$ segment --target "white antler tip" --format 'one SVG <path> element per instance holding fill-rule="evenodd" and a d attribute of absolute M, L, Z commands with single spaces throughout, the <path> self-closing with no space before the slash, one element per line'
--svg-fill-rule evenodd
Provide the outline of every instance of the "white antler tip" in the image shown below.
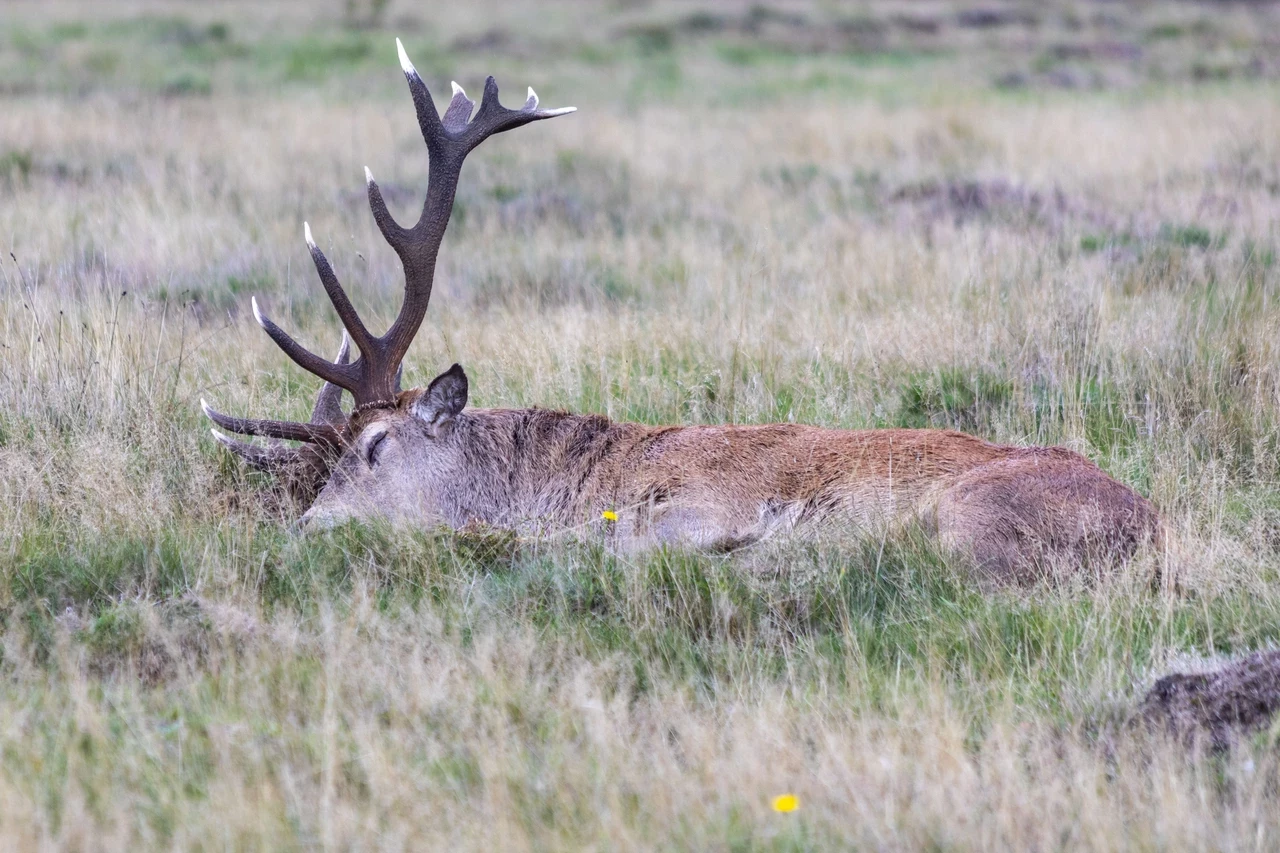
<path fill-rule="evenodd" d="M 211 428 L 210 431 L 211 435 L 221 444 L 228 447 L 232 447 L 236 442 L 236 440 L 216 429 Z"/>
<path fill-rule="evenodd" d="M 304 221 L 304 238 L 310 249 L 315 249 L 316 247 L 313 239 L 311 230 L 308 223 Z"/>
<path fill-rule="evenodd" d="M 577 111 L 577 108 L 573 106 L 540 111 L 540 115 L 544 117 L 551 117 L 573 113 Z"/>
<path fill-rule="evenodd" d="M 211 408 L 204 398 L 200 398 L 200 405 L 203 413 L 208 417 L 212 418 L 212 410 Z"/>
<path fill-rule="evenodd" d="M 374 184 L 374 178 L 370 169 L 367 166 L 364 168 L 366 180 L 368 184 Z"/>
<path fill-rule="evenodd" d="M 464 89 L 455 81 L 451 81 L 452 94 L 456 96 L 460 94 L 466 97 Z"/>
<path fill-rule="evenodd" d="M 400 63 L 405 74 L 417 76 L 418 73 L 406 53 L 401 40 L 397 37 L 396 43 Z"/>
<path fill-rule="evenodd" d="M 251 297 L 251 303 L 255 319 L 265 330 L 267 327 L 267 321 L 262 313 L 256 300 L 256 296 Z"/>
<path fill-rule="evenodd" d="M 527 92 L 527 98 L 536 101 L 539 99 L 534 89 L 530 85 Z"/>

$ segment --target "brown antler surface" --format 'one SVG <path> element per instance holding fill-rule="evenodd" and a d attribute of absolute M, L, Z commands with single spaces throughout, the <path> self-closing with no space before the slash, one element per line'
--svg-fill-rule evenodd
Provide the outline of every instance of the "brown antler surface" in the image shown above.
<path fill-rule="evenodd" d="M 426 313 L 432 289 L 436 258 L 450 217 L 460 172 L 466 155 L 489 136 L 532 122 L 573 112 L 575 108 L 541 110 L 532 87 L 521 109 L 509 109 L 499 105 L 497 85 L 491 76 L 487 79 L 480 106 L 472 118 L 475 104 L 455 82 L 451 101 L 442 117 L 438 115 L 428 89 L 397 39 L 398 53 L 417 112 L 418 122 L 429 153 L 428 187 L 422 212 L 416 225 L 405 229 L 394 220 L 370 171 L 366 168 L 369 204 L 379 229 L 401 260 L 405 275 L 405 298 L 399 314 L 384 336 L 372 336 L 360 319 L 323 253 L 312 240 L 309 225 L 304 225 L 304 233 L 321 282 L 361 356 L 352 364 L 329 362 L 306 349 L 263 314 L 255 299 L 252 303 L 256 319 L 286 354 L 303 368 L 352 393 L 357 409 L 394 404 L 399 367 Z M 226 419 L 225 423 L 210 415 L 227 429 L 250 434 L 277 434 L 284 431 L 279 422 Z M 305 441 L 323 441 L 328 434 L 312 425 L 292 425 L 291 434 L 278 436 Z M 256 427 L 274 432 L 253 432 Z"/>

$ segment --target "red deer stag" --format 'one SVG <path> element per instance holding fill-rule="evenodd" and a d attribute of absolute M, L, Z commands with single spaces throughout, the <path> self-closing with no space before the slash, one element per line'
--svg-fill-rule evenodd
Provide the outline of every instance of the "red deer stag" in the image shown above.
<path fill-rule="evenodd" d="M 368 196 L 374 219 L 405 268 L 405 298 L 398 316 L 384 336 L 376 337 L 364 326 L 307 226 L 306 238 L 318 275 L 347 332 L 338 359 L 332 363 L 305 349 L 254 306 L 256 320 L 293 361 L 325 381 L 310 424 L 232 418 L 201 404 L 214 423 L 232 432 L 302 442 L 302 446 L 255 446 L 213 431 L 217 439 L 257 468 L 285 473 L 316 497 L 303 521 L 330 524 L 353 518 L 384 518 L 417 525 L 441 524 L 456 528 L 475 522 L 526 532 L 595 528 L 618 548 L 670 542 L 717 550 L 735 549 L 780 532 L 871 531 L 887 523 L 920 521 L 945 544 L 998 576 L 1018 576 L 1047 558 L 1081 560 L 1093 554 L 1123 560 L 1157 535 L 1157 515 L 1151 503 L 1077 453 L 1061 448 L 999 446 L 956 431 L 894 429 L 849 431 L 788 424 L 755 426 L 650 426 L 540 409 L 466 409 L 469 380 L 457 363 L 424 388 L 400 392 L 398 369 L 427 311 L 436 261 L 465 156 L 491 135 L 574 110 L 542 110 L 532 89 L 520 110 L 501 107 L 494 78 L 488 78 L 479 109 L 455 83 L 452 101 L 439 117 L 425 84 L 396 41 L 429 156 L 429 181 L 421 219 L 410 229 L 395 223 L 371 174 L 366 169 Z M 338 407 L 342 388 L 352 394 L 355 406 L 348 418 Z M 347 335 L 360 353 L 349 362 Z"/>

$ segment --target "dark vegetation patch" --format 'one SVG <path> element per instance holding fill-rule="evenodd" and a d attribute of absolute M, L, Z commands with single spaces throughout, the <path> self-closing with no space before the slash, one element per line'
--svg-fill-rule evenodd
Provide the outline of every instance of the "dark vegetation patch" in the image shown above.
<path fill-rule="evenodd" d="M 1084 255 L 1103 255 L 1114 271 L 1114 278 L 1123 294 L 1131 296 L 1151 292 L 1175 292 L 1193 296 L 1207 289 L 1212 292 L 1221 290 L 1218 269 L 1225 258 L 1221 255 L 1231 242 L 1231 232 L 1221 227 L 1211 228 L 1196 224 L 1176 224 L 1113 226 L 1096 230 L 1088 227 L 1078 239 L 1079 249 Z M 1239 243 L 1243 258 L 1237 273 L 1244 285 L 1239 295 L 1247 298 L 1271 278 L 1272 249 L 1250 240 Z"/>
<path fill-rule="evenodd" d="M 962 28 L 986 30 L 1017 26 L 1027 28 L 1034 28 L 1040 24 L 1040 16 L 1030 9 L 1022 9 L 1012 6 L 987 6 L 960 10 L 956 14 L 956 25 Z"/>
<path fill-rule="evenodd" d="M 1192 748 L 1203 747 L 1215 750 L 1225 750 L 1239 743 L 1242 738 L 1270 727 L 1280 706 L 1280 650 L 1255 653 L 1211 671 L 1200 673 L 1177 673 L 1163 677 L 1152 687 L 1138 707 L 1136 721 L 1150 729 L 1167 733 Z"/>
<path fill-rule="evenodd" d="M 625 25 L 617 31 L 618 36 L 630 40 L 641 53 L 667 52 L 685 44 L 708 42 L 718 45 L 721 56 L 732 63 L 745 65 L 774 56 L 781 57 L 820 54 L 860 54 L 906 49 L 910 40 L 925 40 L 941 31 L 939 19 L 918 15 L 895 15 L 886 17 L 840 11 L 816 14 L 756 4 L 741 12 L 729 12 L 717 7 L 692 11 L 676 19 L 646 20 Z"/>
<path fill-rule="evenodd" d="M 1162 227 L 1160 234 L 1161 239 L 1174 245 L 1186 248 L 1208 249 L 1222 244 L 1223 240 L 1215 237 L 1208 229 L 1197 225 L 1191 225 L 1175 226 L 1167 225 Z"/>
<path fill-rule="evenodd" d="M 988 181 L 967 180 L 929 181 L 902 186 L 889 191 L 882 201 L 886 206 L 903 208 L 929 221 L 951 221 L 959 225 L 971 220 L 998 220 L 1014 224 L 1060 227 L 1066 219 L 1089 214 L 1080 205 L 1072 203 L 1061 190 L 1042 191 L 1021 186 L 1007 181 L 997 179 Z"/>
<path fill-rule="evenodd" d="M 1088 252 L 1131 250 L 1136 253 L 1144 247 L 1161 245 L 1204 250 L 1222 248 L 1226 242 L 1226 234 L 1216 234 L 1206 227 L 1193 224 L 1177 225 L 1166 223 L 1153 232 L 1144 234 L 1132 229 L 1081 235 L 1080 250 Z"/>
<path fill-rule="evenodd" d="M 72 157 L 61 158 L 26 148 L 14 148 L 0 151 L 0 186 L 15 188 L 29 185 L 33 182 L 43 180 L 57 183 L 82 186 L 91 183 L 116 182 L 136 179 L 140 174 L 139 164 L 133 155 L 103 156 L 90 161 Z"/>
<path fill-rule="evenodd" d="M 1021 229 L 1036 229 L 1054 233 L 1083 231 L 1090 236 L 1111 231 L 1118 216 L 1085 199 L 1071 196 L 1058 187 L 1035 187 L 1000 178 L 938 178 L 896 183 L 877 171 L 832 172 L 812 163 L 785 163 L 763 170 L 761 179 L 785 189 L 791 197 L 802 193 L 824 206 L 848 213 L 900 222 L 911 229 L 943 223 L 961 226 L 973 223 L 998 224 Z M 969 144 L 963 140 L 928 138 L 919 143 L 927 149 Z"/>
<path fill-rule="evenodd" d="M 1029 71 L 1016 70 L 1001 73 L 993 79 L 994 88 L 1005 90 L 1015 90 L 1031 88 L 1042 89 L 1085 90 L 1103 90 L 1113 86 L 1108 78 L 1096 69 L 1086 69 L 1063 67 L 1041 68 Z"/>
<path fill-rule="evenodd" d="M 452 41 L 450 47 L 455 51 L 465 53 L 477 53 L 499 51 L 506 53 L 514 49 L 517 39 L 510 30 L 500 27 L 492 27 L 478 34 L 459 36 Z"/>

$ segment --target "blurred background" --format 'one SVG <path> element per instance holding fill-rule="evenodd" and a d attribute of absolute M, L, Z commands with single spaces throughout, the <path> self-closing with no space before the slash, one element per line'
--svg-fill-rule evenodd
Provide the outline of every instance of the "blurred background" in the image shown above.
<path fill-rule="evenodd" d="M 926 0 L 835 2 L 696 0 L 620 0 L 616 2 L 479 2 L 441 5 L 399 0 L 331 0 L 327 2 L 31 2 L 16 0 L 5 5 L 5 93 L 76 95 L 111 91 L 172 96 L 240 93 L 289 85 L 309 89 L 328 83 L 354 98 L 384 88 L 387 32 L 415 45 L 416 61 L 425 74 L 468 76 L 514 70 L 566 85 L 592 106 L 658 100 L 678 94 L 709 105 L 758 103 L 786 93 L 794 97 L 940 97 L 990 89 L 1023 93 L 1059 90 L 1129 90 L 1143 86 L 1274 79 L 1277 72 L 1274 4 L 1266 2 L 933 2 Z"/>
<path fill-rule="evenodd" d="M 739 195 L 738 173 L 787 197 L 775 214 L 789 223 L 802 199 L 811 224 L 827 225 L 831 211 L 860 226 L 870 219 L 1072 221 L 1088 249 L 1164 230 L 1179 243 L 1216 239 L 1191 213 L 1158 210 L 1104 184 L 1146 158 L 1151 179 L 1184 143 L 1153 123 L 1142 134 L 1143 110 L 1164 103 L 1179 132 L 1228 133 L 1210 107 L 1269 98 L 1280 70 L 1280 5 L 1266 2 L 667 2 L 479 2 L 439 4 L 374 0 L 319 2 L 14 2 L 0 8 L 0 92 L 7 104 L 0 149 L 5 233 L 20 260 L 52 262 L 60 252 L 93 259 L 99 274 L 119 273 L 148 294 L 178 292 L 227 308 L 242 289 L 277 287 L 302 217 L 341 214 L 348 234 L 369 234 L 359 178 L 369 164 L 405 216 L 415 209 L 426 165 L 397 70 L 393 38 L 399 36 L 437 96 L 455 79 L 476 95 L 492 73 L 512 103 L 532 84 L 548 104 L 576 104 L 582 115 L 494 144 L 464 183 L 455 226 L 461 231 L 468 213 L 517 229 L 559 228 L 561 239 L 599 248 L 637 224 L 716 224 L 715 240 L 740 229 L 724 206 Z M 472 300 L 520 294 L 561 301 L 635 296 L 661 283 L 607 258 L 580 259 L 554 271 L 523 269 L 542 282 L 470 283 L 453 291 Z M 1130 115 L 1133 138 L 1084 131 L 1070 115 Z M 1222 152 L 1220 167 L 1250 174 L 1243 137 L 1236 152 Z M 540 170 L 532 185 L 508 172 L 533 147 L 526 168 Z M 224 203 L 236 214 L 230 223 L 217 219 Z"/>

